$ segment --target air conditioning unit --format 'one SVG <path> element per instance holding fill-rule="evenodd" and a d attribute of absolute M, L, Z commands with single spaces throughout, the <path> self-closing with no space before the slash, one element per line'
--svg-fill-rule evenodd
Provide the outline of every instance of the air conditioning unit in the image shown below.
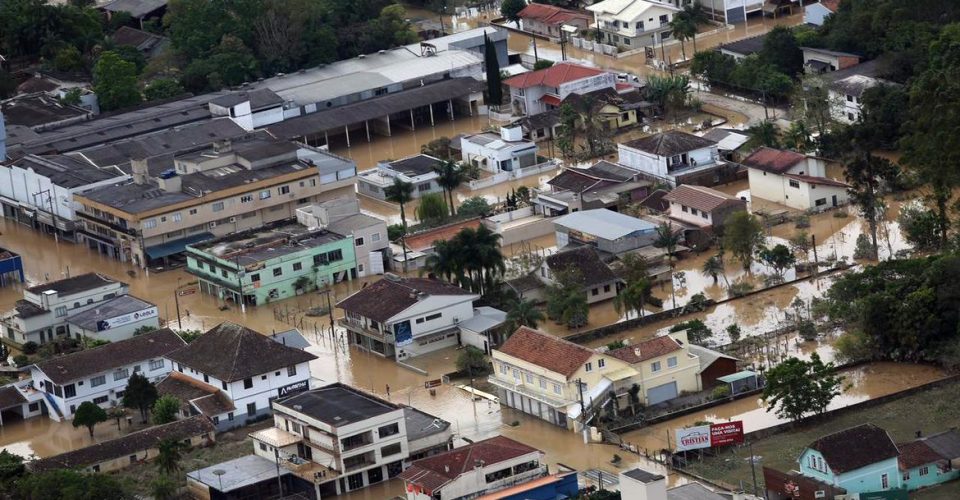
<path fill-rule="evenodd" d="M 237 221 L 237 217 L 233 216 L 235 217 L 230 217 L 229 220 L 230 223 L 235 223 Z"/>
<path fill-rule="evenodd" d="M 216 227 L 217 223 L 218 222 L 213 221 L 211 222 L 209 222 L 208 225 L 209 228 L 213 228 Z"/>
<path fill-rule="evenodd" d="M 823 490 L 819 490 L 815 491 L 815 498 L 819 499 L 822 498 L 826 498 L 826 492 Z"/>

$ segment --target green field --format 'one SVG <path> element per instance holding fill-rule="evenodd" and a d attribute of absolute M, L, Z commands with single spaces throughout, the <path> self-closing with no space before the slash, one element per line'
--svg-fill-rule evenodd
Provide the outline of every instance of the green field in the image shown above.
<path fill-rule="evenodd" d="M 912 440 L 919 429 L 927 436 L 960 425 L 960 381 L 946 386 L 916 393 L 909 396 L 858 411 L 850 412 L 828 420 L 819 420 L 815 423 L 799 425 L 793 430 L 753 442 L 753 453 L 757 458 L 757 481 L 762 484 L 762 465 L 784 471 L 795 470 L 797 466 L 796 459 L 807 445 L 822 436 L 864 423 L 872 423 L 886 429 L 895 441 L 902 442 Z M 690 466 L 688 471 L 719 483 L 737 487 L 742 483 L 748 491 L 752 482 L 748 447 L 735 448 Z M 917 494 L 917 498 L 932 500 L 960 498 L 960 486 L 953 484 Z"/>

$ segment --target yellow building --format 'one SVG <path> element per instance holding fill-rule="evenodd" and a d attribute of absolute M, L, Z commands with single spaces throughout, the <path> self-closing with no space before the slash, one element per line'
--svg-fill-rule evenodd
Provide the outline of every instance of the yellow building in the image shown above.
<path fill-rule="evenodd" d="M 639 398 L 645 406 L 654 405 L 674 398 L 685 392 L 695 392 L 703 389 L 699 373 L 701 368 L 699 357 L 690 352 L 686 331 L 681 331 L 610 351 L 609 355 L 629 365 L 639 374 L 633 381 L 640 387 Z"/>

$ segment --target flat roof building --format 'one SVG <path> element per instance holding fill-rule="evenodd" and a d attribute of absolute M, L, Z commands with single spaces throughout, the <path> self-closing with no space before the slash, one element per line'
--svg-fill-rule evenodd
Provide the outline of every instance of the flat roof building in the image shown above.
<path fill-rule="evenodd" d="M 159 328 L 159 315 L 157 306 L 151 303 L 130 295 L 122 295 L 104 302 L 95 307 L 68 317 L 67 322 L 72 334 L 85 339 L 115 342 L 133 337 L 138 330 Z"/>

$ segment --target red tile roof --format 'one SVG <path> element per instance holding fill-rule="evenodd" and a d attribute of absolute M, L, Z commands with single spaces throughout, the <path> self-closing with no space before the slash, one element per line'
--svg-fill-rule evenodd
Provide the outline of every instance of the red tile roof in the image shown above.
<path fill-rule="evenodd" d="M 800 162 L 806 159 L 805 155 L 791 151 L 782 150 L 766 147 L 762 147 L 742 161 L 742 164 L 751 168 L 755 168 L 777 174 L 783 174 Z"/>
<path fill-rule="evenodd" d="M 510 87 L 519 88 L 527 88 L 537 86 L 545 86 L 555 88 L 564 83 L 578 80 L 606 73 L 602 70 L 597 68 L 592 68 L 571 63 L 558 63 L 548 68 L 536 71 L 526 73 L 507 79 L 504 83 Z"/>
<path fill-rule="evenodd" d="M 539 452 L 537 449 L 503 436 L 496 436 L 447 452 L 413 462 L 411 466 L 398 476 L 406 482 L 414 484 L 429 490 L 431 495 L 448 483 L 465 473 L 472 471 L 475 465 L 480 462 L 487 466 L 513 459 L 532 453 Z"/>
<path fill-rule="evenodd" d="M 536 21 L 555 26 L 569 22 L 570 20 L 581 19 L 588 22 L 592 21 L 593 16 L 583 13 L 550 5 L 535 3 L 531 3 L 523 9 L 517 15 L 522 19 Z"/>
<path fill-rule="evenodd" d="M 555 95 L 551 94 L 547 94 L 540 98 L 543 103 L 557 107 L 561 105 L 561 101 L 559 97 Z"/>
<path fill-rule="evenodd" d="M 421 299 L 421 295 L 429 296 L 434 295 L 471 295 L 470 291 L 439 280 L 426 278 L 402 277 L 404 278 L 384 278 L 363 288 L 339 302 L 336 306 L 346 311 L 352 312 L 379 322 L 385 322 L 392 317 L 417 303 Z"/>
<path fill-rule="evenodd" d="M 896 445 L 900 451 L 899 462 L 900 470 L 905 470 L 940 461 L 945 460 L 945 458 L 928 446 L 924 440 L 918 440 L 910 442 Z"/>
<path fill-rule="evenodd" d="M 728 204 L 741 204 L 745 205 L 745 202 L 727 194 L 707 187 L 688 185 L 680 185 L 663 197 L 663 199 L 674 202 L 706 212 L 711 212 L 715 209 Z"/>
<path fill-rule="evenodd" d="M 628 363 L 634 364 L 665 355 L 672 352 L 682 349 L 681 344 L 671 337 L 667 336 L 661 336 L 632 345 L 623 347 L 609 352 L 610 355 Z"/>
<path fill-rule="evenodd" d="M 845 188 L 850 186 L 849 185 L 841 181 L 836 180 L 823 177 L 817 177 L 805 175 L 789 174 L 784 174 L 785 177 L 812 184 L 823 185 L 837 187 L 841 187 Z"/>
<path fill-rule="evenodd" d="M 526 327 L 520 327 L 498 350 L 503 353 L 563 375 L 569 378 L 581 366 L 595 354 L 593 350 L 573 343 L 543 332 Z"/>

